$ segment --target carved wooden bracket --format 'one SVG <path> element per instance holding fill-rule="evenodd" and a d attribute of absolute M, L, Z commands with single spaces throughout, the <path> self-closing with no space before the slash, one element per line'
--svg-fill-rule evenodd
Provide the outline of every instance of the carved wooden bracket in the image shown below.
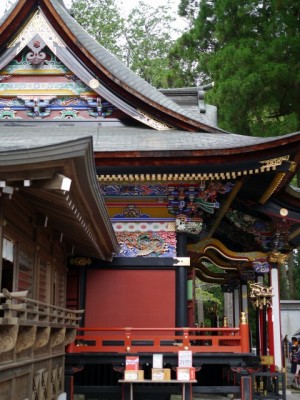
<path fill-rule="evenodd" d="M 77 333 L 77 329 L 67 329 L 65 339 L 65 343 L 64 341 L 65 346 L 75 341 Z"/>
<path fill-rule="evenodd" d="M 22 351 L 32 347 L 34 345 L 36 337 L 37 327 L 35 326 L 20 326 L 19 329 L 17 341 L 16 346 L 16 352 L 18 353 Z"/>
<path fill-rule="evenodd" d="M 64 328 L 52 328 L 51 333 L 50 345 L 51 347 L 52 348 L 63 343 L 64 343 L 66 335 L 66 328 L 62 327 Z"/>
<path fill-rule="evenodd" d="M 38 327 L 37 329 L 36 338 L 33 347 L 34 350 L 41 348 L 48 344 L 50 337 L 51 328 L 49 327 Z"/>
<path fill-rule="evenodd" d="M 5 352 L 12 350 L 15 346 L 17 341 L 19 325 L 4 325 L 0 327 L 0 353 Z"/>

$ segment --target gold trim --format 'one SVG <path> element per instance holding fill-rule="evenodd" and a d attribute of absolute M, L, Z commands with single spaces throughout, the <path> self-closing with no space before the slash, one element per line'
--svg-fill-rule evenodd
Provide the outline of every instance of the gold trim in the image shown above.
<path fill-rule="evenodd" d="M 265 204 L 267 201 L 273 194 L 280 184 L 284 178 L 286 174 L 282 172 L 277 174 L 276 175 L 275 177 L 265 192 L 261 197 L 259 200 L 260 205 L 261 204 Z"/>
<path fill-rule="evenodd" d="M 288 257 L 288 255 L 286 254 L 284 254 L 278 251 L 273 251 L 269 253 L 269 262 L 273 263 L 277 263 L 282 265 L 283 264 L 287 261 Z"/>
<path fill-rule="evenodd" d="M 138 109 L 137 110 L 140 116 L 135 116 L 134 118 L 143 123 L 157 130 L 169 130 L 174 129 L 174 128 L 157 120 L 154 119 L 149 115 Z"/>
<path fill-rule="evenodd" d="M 284 161 L 288 161 L 290 156 L 289 155 L 285 155 L 287 156 L 284 156 L 272 159 L 264 160 L 259 163 L 264 165 L 260 168 L 268 171 L 276 169 L 276 167 L 281 166 Z"/>
<path fill-rule="evenodd" d="M 260 162 L 261 166 L 258 168 L 246 170 L 203 173 L 174 173 L 168 174 L 164 173 L 160 174 L 128 174 L 98 175 L 98 181 L 103 183 L 126 182 L 132 183 L 135 182 L 169 182 L 167 183 L 185 182 L 196 183 L 200 181 L 217 180 L 229 180 L 233 179 L 235 180 L 239 177 L 261 174 L 271 171 L 276 171 L 277 166 L 281 166 L 284 161 L 288 161 L 290 156 L 286 155 L 275 159 L 265 160 Z M 285 174 L 283 172 L 277 174 L 270 187 L 261 198 L 260 202 L 265 201 L 269 198 L 276 189 L 282 180 Z M 293 170 L 296 166 L 294 162 L 290 162 L 290 166 L 289 171 Z"/>

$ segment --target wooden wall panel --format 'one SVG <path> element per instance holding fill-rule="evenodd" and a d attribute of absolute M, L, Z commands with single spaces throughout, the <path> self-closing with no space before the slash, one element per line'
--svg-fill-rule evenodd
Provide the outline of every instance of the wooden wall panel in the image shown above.
<path fill-rule="evenodd" d="M 175 327 L 175 271 L 165 270 L 150 270 L 146 271 L 138 270 L 89 270 L 87 277 L 87 288 L 85 322 L 85 327 Z"/>

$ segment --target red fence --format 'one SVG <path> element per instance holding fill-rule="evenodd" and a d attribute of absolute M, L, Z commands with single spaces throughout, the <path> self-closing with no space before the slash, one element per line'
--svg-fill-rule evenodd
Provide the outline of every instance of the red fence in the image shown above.
<path fill-rule="evenodd" d="M 92 352 L 107 353 L 137 353 L 146 352 L 150 353 L 165 352 L 177 352 L 180 350 L 191 350 L 194 352 L 207 352 L 246 353 L 250 352 L 248 324 L 241 324 L 239 328 L 79 328 L 75 342 L 67 347 L 67 353 L 88 353 Z"/>

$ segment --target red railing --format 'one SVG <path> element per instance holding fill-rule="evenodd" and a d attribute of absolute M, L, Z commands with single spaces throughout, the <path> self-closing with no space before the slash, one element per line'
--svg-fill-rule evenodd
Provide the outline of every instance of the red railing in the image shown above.
<path fill-rule="evenodd" d="M 75 341 L 67 347 L 67 353 L 89 353 L 93 352 L 106 353 L 137 353 L 146 352 L 150 353 L 163 352 L 170 352 L 175 353 L 181 350 L 191 350 L 194 352 L 206 352 L 247 353 L 250 351 L 249 344 L 249 337 L 248 324 L 241 324 L 239 328 L 134 328 L 79 328 Z"/>

